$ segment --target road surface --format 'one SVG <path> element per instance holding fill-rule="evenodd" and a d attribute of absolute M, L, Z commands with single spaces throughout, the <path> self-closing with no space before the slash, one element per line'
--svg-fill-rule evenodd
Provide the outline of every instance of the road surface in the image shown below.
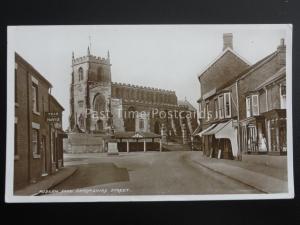
<path fill-rule="evenodd" d="M 79 169 L 72 176 L 52 189 L 56 191 L 55 195 L 152 195 L 166 194 L 171 195 L 214 194 L 241 194 L 260 193 L 256 189 L 232 179 L 228 177 L 212 171 L 202 166 L 193 160 L 193 154 L 201 154 L 200 152 L 184 151 L 177 151 L 175 152 L 142 152 L 122 153 L 118 156 L 108 156 L 104 153 L 67 155 L 65 157 L 65 166 L 75 166 Z"/>

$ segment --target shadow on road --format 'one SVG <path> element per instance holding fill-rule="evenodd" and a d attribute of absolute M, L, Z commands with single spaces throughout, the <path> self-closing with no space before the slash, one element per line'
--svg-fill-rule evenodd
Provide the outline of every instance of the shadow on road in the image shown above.
<path fill-rule="evenodd" d="M 66 180 L 51 189 L 59 191 L 63 190 L 74 189 L 87 187 L 94 186 L 102 184 L 118 182 L 129 181 L 129 174 L 126 168 L 118 168 L 115 164 L 111 163 L 95 163 L 97 164 L 92 164 L 80 165 L 75 173 L 70 177 Z"/>

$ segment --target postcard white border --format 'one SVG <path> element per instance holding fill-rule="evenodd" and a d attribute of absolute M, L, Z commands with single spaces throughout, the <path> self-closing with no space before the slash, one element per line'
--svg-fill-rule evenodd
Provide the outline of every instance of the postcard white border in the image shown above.
<path fill-rule="evenodd" d="M 11 26 L 7 27 L 7 127 L 6 150 L 6 166 L 5 189 L 5 201 L 9 203 L 16 203 L 20 202 L 24 203 L 47 202 L 120 202 L 143 201 L 196 201 L 219 200 L 244 200 L 267 199 L 289 199 L 294 198 L 294 182 L 293 159 L 293 145 L 292 100 L 292 32 L 293 28 L 292 24 L 263 24 L 259 25 L 255 25 L 256 28 L 265 29 L 263 28 L 286 29 L 286 69 L 287 91 L 287 141 L 288 181 L 288 193 L 268 194 L 229 194 L 207 195 L 141 195 L 119 196 L 34 196 L 17 196 L 13 195 L 14 155 L 14 126 L 13 126 L 15 118 L 14 109 L 14 67 L 15 63 L 14 56 L 15 49 L 14 42 L 14 31 L 17 26 Z M 236 25 L 232 24 L 224 25 L 207 25 L 122 25 L 125 26 L 199 26 L 212 27 L 212 29 L 225 28 L 232 26 L 235 28 L 247 29 L 247 26 L 253 26 L 253 24 Z M 114 25 L 103 25 L 106 26 L 116 26 Z"/>

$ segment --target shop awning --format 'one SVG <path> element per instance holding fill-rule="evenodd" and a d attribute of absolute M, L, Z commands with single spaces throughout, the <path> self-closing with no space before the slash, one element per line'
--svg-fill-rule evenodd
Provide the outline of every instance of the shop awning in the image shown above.
<path fill-rule="evenodd" d="M 202 135 L 214 135 L 224 128 L 230 121 L 229 122 L 227 121 L 228 122 L 219 123 L 213 128 L 203 133 Z"/>
<path fill-rule="evenodd" d="M 201 127 L 199 124 L 197 128 L 196 128 L 192 134 L 192 136 L 194 136 L 198 135 L 199 131 L 200 133 Z"/>
<path fill-rule="evenodd" d="M 214 135 L 216 139 L 229 139 L 231 143 L 232 150 L 233 156 L 237 157 L 238 151 L 237 131 L 237 129 L 235 125 L 234 127 L 234 122 L 235 121 L 231 120 L 226 122 L 216 124 L 215 126 L 210 129 L 205 130 L 201 132 L 203 136 L 208 135 Z"/>
<path fill-rule="evenodd" d="M 212 129 L 217 125 L 215 124 L 212 125 L 198 133 L 197 135 L 201 137 L 202 137 L 203 134 L 208 131 Z"/>

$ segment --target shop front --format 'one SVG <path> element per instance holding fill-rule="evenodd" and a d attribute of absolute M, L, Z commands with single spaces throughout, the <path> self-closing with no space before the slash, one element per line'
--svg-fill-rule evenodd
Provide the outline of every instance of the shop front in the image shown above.
<path fill-rule="evenodd" d="M 268 150 L 269 154 L 278 155 L 286 155 L 287 153 L 287 129 L 286 114 L 286 110 L 284 109 L 276 109 L 263 113 L 264 117 L 265 115 L 266 126 L 267 140 Z"/>
<path fill-rule="evenodd" d="M 210 126 L 206 129 L 199 133 L 198 135 L 203 138 L 203 154 L 209 157 L 217 158 L 222 159 L 234 159 L 238 157 L 238 149 L 237 132 L 237 128 L 236 123 L 232 120 L 225 122 L 217 123 Z"/>
<path fill-rule="evenodd" d="M 243 152 L 243 153 L 252 154 L 266 154 L 267 152 L 267 145 L 265 127 L 265 120 L 264 116 L 254 116 L 256 117 L 251 117 L 241 121 L 241 148 Z"/>

